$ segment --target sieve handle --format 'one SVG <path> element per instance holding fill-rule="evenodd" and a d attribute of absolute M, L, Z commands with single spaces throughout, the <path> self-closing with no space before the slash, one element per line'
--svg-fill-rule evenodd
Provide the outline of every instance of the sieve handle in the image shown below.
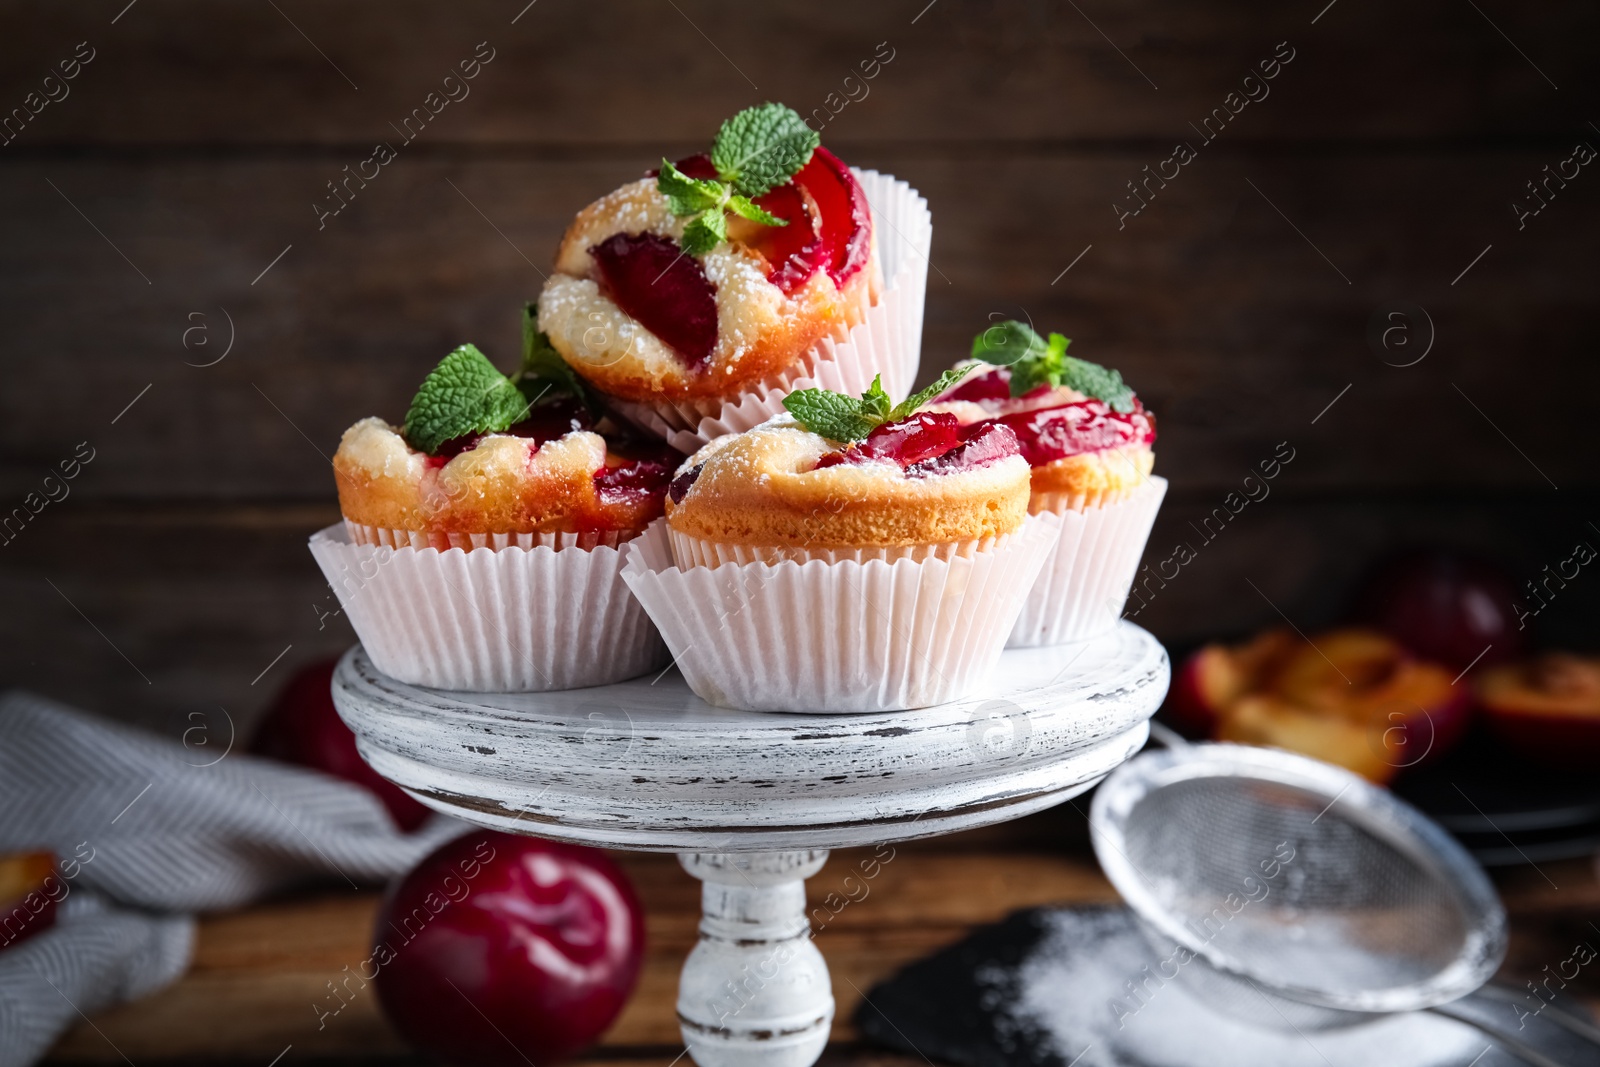
<path fill-rule="evenodd" d="M 1169 749 L 1176 750 L 1182 750 L 1188 748 L 1190 744 L 1187 740 L 1170 727 L 1153 719 L 1148 722 L 1150 740 L 1155 742 Z"/>
<path fill-rule="evenodd" d="M 1570 1012 L 1557 1008 L 1549 1002 L 1543 1002 L 1537 1014 L 1538 1018 L 1545 1020 L 1600 1047 L 1600 1027 L 1588 1020 Z M 1526 995 L 1523 991 L 1496 983 L 1491 983 L 1482 987 L 1470 996 L 1482 997 L 1500 1002 L 1520 1005 L 1526 1002 Z"/>
<path fill-rule="evenodd" d="M 1428 1007 L 1421 1010 L 1445 1017 L 1475 1029 L 1532 1067 L 1570 1067 L 1570 1065 L 1554 1059 L 1509 1033 L 1464 1013 L 1458 1013 L 1450 1010 L 1450 1004 Z"/>

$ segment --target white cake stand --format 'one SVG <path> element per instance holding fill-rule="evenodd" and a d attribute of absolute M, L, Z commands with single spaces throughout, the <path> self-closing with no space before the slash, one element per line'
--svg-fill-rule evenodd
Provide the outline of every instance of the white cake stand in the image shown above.
<path fill-rule="evenodd" d="M 1169 664 L 1162 646 L 1143 630 L 1125 621 L 1103 637 L 1076 645 L 1007 651 L 982 697 L 916 711 L 843 715 L 748 713 L 710 707 L 694 695 L 676 672 L 590 689 L 534 694 L 454 694 L 402 684 L 378 673 L 359 646 L 345 656 L 333 677 L 334 700 L 371 766 L 429 807 L 493 829 L 612 848 L 676 852 L 686 870 L 704 883 L 700 936 L 682 971 L 677 1008 L 684 1040 L 700 1067 L 809 1067 L 824 1049 L 835 1009 L 827 969 L 810 936 L 803 881 L 821 869 L 830 849 L 902 841 L 1005 821 L 1060 803 L 1086 790 L 1140 749 L 1169 682 Z"/>

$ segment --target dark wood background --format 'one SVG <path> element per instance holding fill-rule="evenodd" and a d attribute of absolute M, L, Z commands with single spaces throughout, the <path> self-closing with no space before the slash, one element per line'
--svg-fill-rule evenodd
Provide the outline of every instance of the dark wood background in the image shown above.
<path fill-rule="evenodd" d="M 954 360 L 992 312 L 1068 333 L 1075 353 L 1119 366 L 1161 418 L 1157 468 L 1173 485 L 1147 560 L 1159 560 L 1283 441 L 1297 457 L 1151 604 L 1139 619 L 1175 646 L 1276 620 L 1266 597 L 1306 628 L 1333 618 L 1353 576 L 1379 552 L 1409 541 L 1451 544 L 1500 556 L 1522 580 L 1600 537 L 1596 285 L 1600 171 L 1589 165 L 1521 230 L 1510 204 L 1582 139 L 1599 146 L 1595 6 L 1476 0 L 1239 2 L 951 0 L 834 4 L 649 0 L 617 6 L 558 0 L 433 3 L 111 0 L 69 4 L 0 3 L 0 108 L 15 107 L 85 40 L 96 57 L 0 154 L 0 506 L 14 508 L 85 440 L 96 458 L 0 552 L 0 680 L 171 729 L 191 710 L 225 708 L 242 728 L 293 667 L 353 640 L 304 545 L 308 533 L 337 518 L 328 460 L 345 425 L 369 413 L 398 418 L 419 378 L 451 346 L 470 339 L 509 364 L 520 301 L 536 294 L 562 226 L 578 207 L 658 160 L 704 146 L 723 116 L 769 97 L 811 112 L 886 41 L 894 57 L 822 133 L 851 162 L 901 175 L 928 196 L 935 217 L 923 377 Z M 1420 364 L 1389 367 L 1368 343 L 1370 318 L 1400 300 L 1424 307 L 1436 337 Z M 412 144 L 401 146 L 392 127 L 484 40 L 496 57 Z M 1539 619 L 1548 640 L 1594 647 L 1600 575 L 1584 571 Z M 1296 56 L 1211 144 L 1191 130 L 1285 40 Z M 320 231 L 311 205 L 380 141 L 396 142 L 400 156 Z M 1182 139 L 1200 156 L 1120 231 L 1112 204 Z"/>

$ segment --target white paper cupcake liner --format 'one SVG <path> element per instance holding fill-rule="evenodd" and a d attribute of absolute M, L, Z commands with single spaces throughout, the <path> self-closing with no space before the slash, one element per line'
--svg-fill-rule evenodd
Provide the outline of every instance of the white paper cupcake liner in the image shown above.
<path fill-rule="evenodd" d="M 666 648 L 649 618 L 620 578 L 623 555 L 616 547 L 558 550 L 545 546 L 477 550 L 420 548 L 354 543 L 346 528 L 335 524 L 311 536 L 310 548 L 377 669 L 400 681 L 441 689 L 481 692 L 533 692 L 603 685 L 635 677 L 667 665 Z"/>
<path fill-rule="evenodd" d="M 689 455 L 716 437 L 751 429 L 784 410 L 782 401 L 792 390 L 815 387 L 856 395 L 865 391 L 880 373 L 886 390 L 897 399 L 909 392 L 918 368 L 931 234 L 931 215 L 926 200 L 905 182 L 874 171 L 855 170 L 870 205 L 883 289 L 876 304 L 867 309 L 863 321 L 850 329 L 843 340 L 830 337 L 820 340 L 792 371 L 750 388 L 735 400 L 655 405 L 614 400 L 609 403 L 620 414 Z"/>
<path fill-rule="evenodd" d="M 1122 500 L 1080 510 L 1073 507 L 1065 494 L 1050 494 L 1058 499 L 1044 502 L 1060 520 L 1059 533 L 1016 622 L 1007 647 L 1030 647 L 1059 644 L 1091 638 L 1112 628 L 1120 618 L 1168 482 L 1164 478 L 1152 477 Z"/>
<path fill-rule="evenodd" d="M 347 519 L 344 524 L 352 544 L 382 545 L 394 548 L 434 548 L 442 551 L 451 548 L 497 550 L 512 547 L 527 549 L 542 546 L 557 550 L 568 548 L 591 549 L 604 546 L 614 548 L 638 535 L 642 531 L 635 529 L 579 532 L 499 533 L 472 533 L 396 530 L 355 523 Z"/>
<path fill-rule="evenodd" d="M 1020 532 L 999 539 L 987 550 L 954 559 L 780 562 L 681 568 L 675 565 L 664 519 L 623 548 L 623 577 L 657 625 L 690 687 L 708 704 L 745 710 L 811 713 L 878 712 L 926 707 L 962 698 L 981 686 L 996 663 L 1022 604 L 1058 534 L 1059 518 L 1049 514 L 1029 517 Z"/>
<path fill-rule="evenodd" d="M 992 537 L 937 544 L 884 548 L 846 548 L 763 546 L 714 542 L 684 534 L 667 525 L 667 533 L 675 564 L 681 569 L 697 566 L 712 567 L 761 563 L 774 565 L 786 561 L 801 563 L 817 560 L 828 563 L 850 561 L 861 563 L 875 560 L 891 563 L 904 559 L 915 561 L 968 557 L 995 547 L 999 539 Z"/>

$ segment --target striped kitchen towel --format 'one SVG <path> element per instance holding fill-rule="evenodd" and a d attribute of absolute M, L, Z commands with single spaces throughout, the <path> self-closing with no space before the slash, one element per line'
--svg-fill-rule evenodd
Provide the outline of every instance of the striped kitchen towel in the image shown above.
<path fill-rule="evenodd" d="M 60 1033 L 86 1013 L 151 992 L 177 978 L 187 966 L 193 939 L 192 913 L 236 907 L 276 891 L 307 883 L 377 885 L 408 869 L 439 844 L 468 828 L 440 815 L 409 836 L 398 831 L 381 802 L 361 787 L 316 772 L 229 751 L 224 757 L 97 718 L 29 693 L 13 691 L 0 697 L 0 853 L 48 848 L 61 860 L 56 926 L 0 951 L 0 1067 L 21 1067 L 39 1058 Z"/>

